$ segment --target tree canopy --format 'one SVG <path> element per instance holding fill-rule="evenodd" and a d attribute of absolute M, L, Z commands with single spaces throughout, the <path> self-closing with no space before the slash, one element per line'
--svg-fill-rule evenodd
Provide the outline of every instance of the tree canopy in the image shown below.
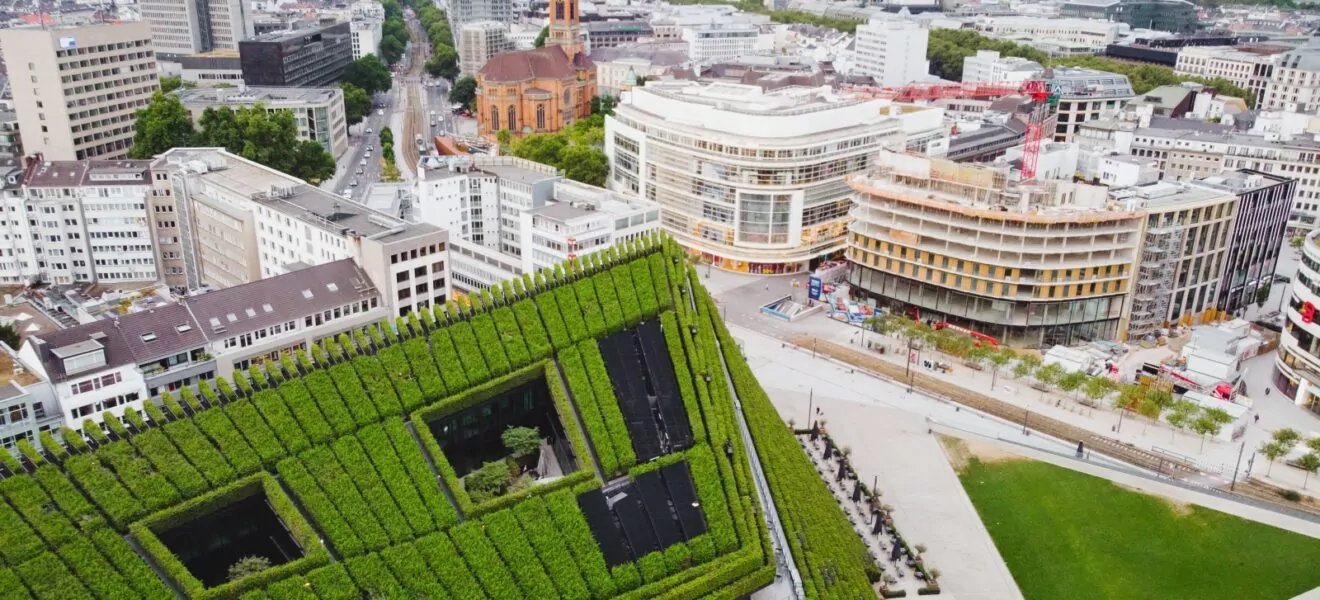
<path fill-rule="evenodd" d="M 533 44 L 535 48 L 540 48 L 544 47 L 545 42 L 548 36 L 549 31 L 548 26 L 544 26 L 535 38 Z"/>
<path fill-rule="evenodd" d="M 167 95 L 161 91 L 156 91 L 147 107 L 136 112 L 134 126 L 134 144 L 129 153 L 129 157 L 140 159 L 150 158 L 176 147 L 188 146 L 195 133 L 192 117 L 176 95 Z"/>
<path fill-rule="evenodd" d="M 450 90 L 449 97 L 450 102 L 464 105 L 470 109 L 475 98 L 477 83 L 474 77 L 470 76 L 464 76 L 456 81 Z"/>
<path fill-rule="evenodd" d="M 574 123 L 560 132 L 532 134 L 515 140 L 503 129 L 497 136 L 508 153 L 518 157 L 553 166 L 562 171 L 565 177 L 571 180 L 597 186 L 604 186 L 609 174 L 608 156 L 603 152 L 604 132 L 604 111 L 612 110 L 613 101 L 607 97 L 591 101 L 594 108 L 602 111 Z"/>
<path fill-rule="evenodd" d="M 390 90 L 392 86 L 392 77 L 388 67 L 378 56 L 369 54 L 350 63 L 343 73 L 342 82 L 350 84 L 364 91 L 369 95 Z"/>
<path fill-rule="evenodd" d="M 372 101 L 370 95 L 364 90 L 350 83 L 341 83 L 344 96 L 345 111 L 348 124 L 352 125 L 360 122 L 372 111 Z"/>
<path fill-rule="evenodd" d="M 453 46 L 454 42 L 451 26 L 444 11 L 440 10 L 433 2 L 414 3 L 413 7 L 431 45 L 432 55 L 425 63 L 425 69 L 433 76 L 454 80 L 459 76 L 458 55 Z"/>
<path fill-rule="evenodd" d="M 383 0 L 382 4 L 386 19 L 382 27 L 382 37 L 379 47 L 379 52 L 385 63 L 392 65 L 400 60 L 410 36 L 403 18 L 402 8 L 398 0 Z"/>

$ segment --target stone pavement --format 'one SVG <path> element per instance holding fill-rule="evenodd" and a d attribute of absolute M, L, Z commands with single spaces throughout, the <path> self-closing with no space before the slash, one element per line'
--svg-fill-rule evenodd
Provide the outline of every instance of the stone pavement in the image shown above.
<path fill-rule="evenodd" d="M 1016 599 L 1022 596 L 938 444 L 926 433 L 925 418 L 932 415 L 993 436 L 1014 435 L 1019 428 L 914 394 L 900 386 L 849 370 L 825 359 L 814 360 L 771 337 L 734 325 L 730 331 L 741 345 L 751 367 L 785 420 L 792 419 L 800 426 L 806 426 L 809 409 L 821 408 L 831 435 L 839 444 L 852 447 L 851 459 L 863 482 L 877 482 L 885 503 L 896 507 L 895 526 L 910 544 L 927 544 L 926 564 L 941 570 L 942 598 Z M 1056 451 L 1067 451 L 1068 446 L 1033 435 L 1030 442 L 1049 445 Z"/>

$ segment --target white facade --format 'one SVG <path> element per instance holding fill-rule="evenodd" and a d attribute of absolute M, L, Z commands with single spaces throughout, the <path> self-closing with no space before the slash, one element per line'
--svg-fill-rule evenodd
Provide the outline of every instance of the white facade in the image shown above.
<path fill-rule="evenodd" d="M 152 282 L 159 278 L 152 228 L 156 217 L 171 218 L 150 213 L 147 202 L 151 186 L 147 161 L 124 161 L 116 163 L 88 162 L 54 162 L 41 164 L 25 177 L 15 171 L 3 194 L 4 212 L 12 218 L 0 219 L 0 238 L 7 242 L 0 252 L 0 283 L 21 285 L 38 282 L 60 285 L 79 283 L 98 283 L 111 285 L 130 282 Z"/>
<path fill-rule="evenodd" d="M 1097 177 L 1100 184 L 1115 187 L 1124 187 L 1142 185 L 1153 183 L 1159 180 L 1161 174 L 1158 168 L 1158 162 L 1150 158 L 1142 158 L 1124 155 L 1102 157 L 1099 161 Z"/>
<path fill-rule="evenodd" d="M 254 34 L 253 23 L 247 3 L 243 0 L 213 0 L 206 2 L 195 2 L 187 0 L 143 0 L 138 3 L 142 18 L 150 25 L 151 35 L 158 53 L 168 56 L 181 56 L 217 50 L 238 50 L 238 42 Z"/>
<path fill-rule="evenodd" d="M 659 81 L 633 90 L 606 120 L 605 147 L 611 163 L 610 189 L 660 203 L 664 228 L 691 252 L 725 269 L 763 274 L 798 272 L 808 268 L 810 261 L 843 249 L 851 200 L 845 176 L 866 169 L 884 147 L 902 148 L 903 136 L 897 120 L 884 114 L 885 101 L 849 99 L 837 96 L 827 88 L 788 88 L 768 92 L 759 87 L 733 84 Z"/>
<path fill-rule="evenodd" d="M 1043 69 L 1039 63 L 1018 57 L 1001 57 L 999 52 L 991 50 L 978 50 L 975 56 L 966 57 L 963 62 L 962 82 L 971 82 L 1002 83 L 1018 84 L 1035 77 L 1042 73 Z"/>
<path fill-rule="evenodd" d="M 1231 47 L 1215 46 L 1188 46 L 1179 50 L 1175 68 L 1176 74 L 1197 76 L 1210 79 L 1223 78 L 1242 88 L 1250 90 L 1255 94 L 1256 99 L 1261 100 L 1280 55 L 1265 55 L 1237 50 Z"/>
<path fill-rule="evenodd" d="M 377 54 L 382 35 L 383 24 L 381 20 L 370 18 L 363 18 L 350 21 L 350 31 L 352 39 L 352 49 L 353 59 L 357 60 L 369 55 Z"/>
<path fill-rule="evenodd" d="M 688 43 L 688 56 L 691 61 L 700 64 L 710 64 L 753 53 L 757 42 L 758 30 L 755 26 L 744 23 L 713 23 L 682 28 L 682 41 Z"/>
<path fill-rule="evenodd" d="M 603 189 L 566 180 L 555 182 L 556 202 L 524 212 L 520 218 L 524 250 L 522 254 L 524 272 L 533 272 L 567 260 L 578 259 L 603 251 L 617 244 L 632 242 L 655 233 L 660 227 L 660 209 L 655 203 L 635 197 L 630 198 Z"/>
<path fill-rule="evenodd" d="M 886 86 L 904 85 L 929 76 L 929 63 L 926 59 L 929 31 L 910 21 L 874 18 L 868 23 L 857 27 L 854 72 L 873 77 L 877 85 Z"/>
<path fill-rule="evenodd" d="M 1120 33 L 1130 29 L 1129 25 L 1101 20 L 1065 18 L 1020 17 L 1016 16 L 1002 17 L 981 17 L 974 23 L 975 31 L 989 37 L 1004 39 L 1010 38 L 1060 41 L 1074 44 L 1101 48 L 1116 41 Z"/>
<path fill-rule="evenodd" d="M 1270 109 L 1285 109 L 1312 112 L 1320 109 L 1320 37 L 1313 37 L 1309 43 L 1282 55 L 1275 67 L 1266 88 L 1261 108 Z"/>
<path fill-rule="evenodd" d="M 1320 248 L 1317 244 L 1317 236 L 1320 232 L 1313 232 L 1307 235 L 1301 249 L 1303 259 L 1298 262 L 1296 275 L 1289 284 L 1286 303 L 1284 310 L 1287 322 L 1281 334 L 1280 343 L 1275 365 L 1274 384 L 1292 397 L 1297 405 L 1310 405 L 1314 411 L 1320 395 L 1320 321 L 1314 318 L 1316 307 L 1320 307 Z"/>
<path fill-rule="evenodd" d="M 508 34 L 508 25 L 498 22 L 486 21 L 466 24 L 458 31 L 459 41 L 458 49 L 460 56 L 460 70 L 462 74 L 475 76 L 491 57 L 502 52 L 514 50 L 514 43 Z"/>

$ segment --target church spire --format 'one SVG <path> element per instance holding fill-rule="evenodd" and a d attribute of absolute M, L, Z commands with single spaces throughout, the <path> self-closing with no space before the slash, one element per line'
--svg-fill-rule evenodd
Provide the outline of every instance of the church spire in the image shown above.
<path fill-rule="evenodd" d="M 580 19 L 577 0 L 550 0 L 550 9 L 549 33 L 546 41 L 547 45 L 561 46 L 570 59 L 583 52 L 580 36 Z"/>

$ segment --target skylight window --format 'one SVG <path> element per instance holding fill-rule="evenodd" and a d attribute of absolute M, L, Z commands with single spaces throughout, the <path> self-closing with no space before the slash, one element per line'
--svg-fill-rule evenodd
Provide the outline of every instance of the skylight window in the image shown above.
<path fill-rule="evenodd" d="M 147 332 L 140 335 L 143 342 L 151 342 L 157 339 L 157 335 L 152 332 Z"/>

